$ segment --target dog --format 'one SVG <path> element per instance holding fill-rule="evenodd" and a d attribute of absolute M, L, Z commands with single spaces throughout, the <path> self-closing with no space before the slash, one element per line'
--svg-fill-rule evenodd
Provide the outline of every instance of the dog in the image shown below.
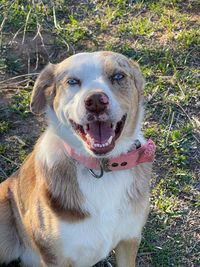
<path fill-rule="evenodd" d="M 128 267 L 135 266 L 136 256 L 141 239 L 141 233 L 149 212 L 149 185 L 154 157 L 155 146 L 152 140 L 147 141 L 142 137 L 141 126 L 143 118 L 143 91 L 145 82 L 138 64 L 120 54 L 108 51 L 90 53 L 80 53 L 72 56 L 57 64 L 48 64 L 40 74 L 35 83 L 31 98 L 31 111 L 36 114 L 46 113 L 48 126 L 35 145 L 34 149 L 17 172 L 0 184 L 0 262 L 6 264 L 19 258 L 23 266 L 33 267 L 46 266 L 50 267 L 63 266 L 85 267 L 92 266 L 106 257 L 114 249 L 118 267 Z"/>

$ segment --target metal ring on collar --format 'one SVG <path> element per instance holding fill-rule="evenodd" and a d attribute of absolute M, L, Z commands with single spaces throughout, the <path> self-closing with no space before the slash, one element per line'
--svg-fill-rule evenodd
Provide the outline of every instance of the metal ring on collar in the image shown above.
<path fill-rule="evenodd" d="M 101 160 L 102 159 L 98 159 L 98 160 L 100 167 L 100 174 L 93 173 L 95 172 L 91 169 L 88 169 L 88 170 L 91 174 L 92 176 L 98 179 L 102 177 L 104 173 L 104 169 L 103 164 Z"/>

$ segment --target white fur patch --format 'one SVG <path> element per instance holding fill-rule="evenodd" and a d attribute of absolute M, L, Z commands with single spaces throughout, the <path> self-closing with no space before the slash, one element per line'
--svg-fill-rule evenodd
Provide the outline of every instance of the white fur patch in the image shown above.
<path fill-rule="evenodd" d="M 33 250 L 26 248 L 24 252 L 20 258 L 24 265 L 35 267 L 39 267 L 42 266 L 39 258 L 35 252 Z"/>
<path fill-rule="evenodd" d="M 145 210 L 141 211 L 140 214 L 134 214 L 133 208 L 129 201 L 130 201 L 127 193 L 133 181 L 132 173 L 130 170 L 122 171 L 116 171 L 111 173 L 107 173 L 100 179 L 96 179 L 90 175 L 86 169 L 82 167 L 78 172 L 78 180 L 80 188 L 84 195 L 86 200 L 84 207 L 91 215 L 91 217 L 79 222 L 71 224 L 66 222 L 60 221 L 59 227 L 60 235 L 62 239 L 63 253 L 66 258 L 71 258 L 74 262 L 76 267 L 86 267 L 93 265 L 106 257 L 111 250 L 115 248 L 119 241 L 129 239 L 136 237 L 140 237 L 141 230 L 143 223 L 145 214 Z"/>

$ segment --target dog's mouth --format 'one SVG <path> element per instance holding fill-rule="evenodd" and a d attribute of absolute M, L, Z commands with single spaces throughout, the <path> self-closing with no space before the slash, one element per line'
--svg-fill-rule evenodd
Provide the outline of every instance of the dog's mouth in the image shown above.
<path fill-rule="evenodd" d="M 96 154 L 105 154 L 112 150 L 115 146 L 115 142 L 119 137 L 124 127 L 127 115 L 124 115 L 121 120 L 117 122 L 116 126 L 114 127 L 112 123 L 107 121 L 108 122 L 102 121 L 96 121 L 89 123 L 85 126 L 76 123 L 72 120 L 70 120 L 72 126 L 75 131 L 87 144 L 88 148 Z"/>

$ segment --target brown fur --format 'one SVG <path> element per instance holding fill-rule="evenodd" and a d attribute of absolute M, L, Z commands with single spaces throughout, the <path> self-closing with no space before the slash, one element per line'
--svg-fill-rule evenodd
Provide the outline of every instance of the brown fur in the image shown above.
<path fill-rule="evenodd" d="M 81 208 L 81 203 L 83 203 L 83 198 L 76 182 L 76 167 L 72 162 L 65 157 L 65 162 L 61 162 L 57 165 L 53 166 L 51 170 L 47 170 L 44 166 L 39 166 L 35 158 L 35 150 L 26 160 L 19 171 L 6 181 L 0 185 L 0 261 L 8 262 L 17 258 L 23 251 L 24 247 L 28 245 L 40 255 L 41 260 L 45 266 L 62 266 L 57 263 L 58 259 L 55 255 L 58 246 L 58 242 L 53 232 L 57 229 L 55 218 L 59 217 L 64 220 L 71 222 L 83 219 L 88 215 Z M 17 257 L 11 258 L 15 249 Z M 55 244 L 49 246 L 54 239 Z M 53 183 L 49 185 L 50 178 Z M 45 240 L 43 237 L 46 232 Z M 40 184 L 42 180 L 42 185 Z"/>
<path fill-rule="evenodd" d="M 51 105 L 49 106 L 52 106 L 52 102 L 53 98 L 55 95 L 55 84 L 54 86 L 55 78 L 55 67 L 54 65 L 49 63 L 45 69 L 42 72 L 38 78 L 36 82 L 32 93 L 31 102 L 31 111 L 36 114 L 39 114 L 43 112 L 45 107 L 47 103 Z"/>
<path fill-rule="evenodd" d="M 11 183 L 13 182 L 13 178 L 9 178 L 9 179 L 4 182 L 5 183 L 0 184 L 0 260 L 3 261 L 8 262 L 14 260 L 16 256 L 15 255 L 19 256 L 18 250 L 19 251 L 20 249 L 22 244 L 21 244 L 16 227 L 16 219 L 13 213 L 13 208 L 11 204 L 11 196 L 10 191 Z"/>
<path fill-rule="evenodd" d="M 124 73 L 125 77 L 123 80 L 116 81 L 112 84 L 108 78 L 111 90 L 118 100 L 122 110 L 127 111 L 128 115 L 126 124 L 129 126 L 126 127 L 125 136 L 131 136 L 135 130 L 138 122 L 139 110 L 139 105 L 143 105 L 143 98 L 144 80 L 141 73 L 139 66 L 135 61 L 129 60 L 125 57 L 116 58 L 116 55 L 110 52 L 110 57 L 106 57 L 104 65 L 105 74 L 107 77 L 111 77 L 117 73 Z"/>
<path fill-rule="evenodd" d="M 76 169 L 75 162 L 69 159 L 67 162 L 66 159 L 54 166 L 50 169 L 43 167 L 43 175 L 46 181 L 43 187 L 43 193 L 47 202 L 47 204 L 54 213 L 62 219 L 72 222 L 83 219 L 89 215 L 82 209 L 82 204 L 84 203 L 84 199 L 82 194 L 78 186 L 76 178 Z"/>

